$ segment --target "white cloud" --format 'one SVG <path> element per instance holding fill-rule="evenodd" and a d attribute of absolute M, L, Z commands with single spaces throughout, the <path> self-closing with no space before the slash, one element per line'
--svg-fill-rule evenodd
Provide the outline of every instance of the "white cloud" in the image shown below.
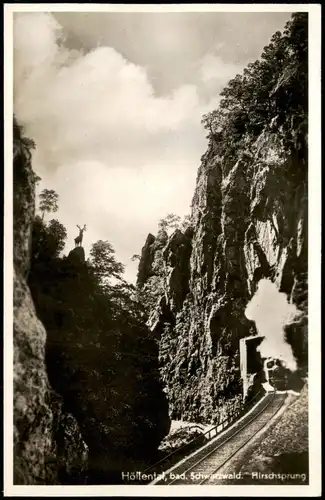
<path fill-rule="evenodd" d="M 210 83 L 211 81 L 214 83 L 219 82 L 223 85 L 232 78 L 241 71 L 241 67 L 235 64 L 225 64 L 221 57 L 215 55 L 211 53 L 207 53 L 200 62 L 201 63 L 200 70 L 200 77 L 204 83 Z"/>
<path fill-rule="evenodd" d="M 204 150 L 205 137 L 200 125 L 201 109 L 195 85 L 184 85 L 164 97 L 156 97 L 145 69 L 126 60 L 112 47 L 99 47 L 86 54 L 66 50 L 57 40 L 61 35 L 60 26 L 50 14 L 18 14 L 15 23 L 14 51 L 15 75 L 15 98 L 14 107 L 17 118 L 25 127 L 26 133 L 35 140 L 37 147 L 33 160 L 35 170 L 43 179 L 41 186 L 55 189 L 60 197 L 60 211 L 56 215 L 69 231 L 69 248 L 73 242 L 76 224 L 87 224 L 86 247 L 98 239 L 109 239 L 115 247 L 118 257 L 130 266 L 128 278 L 134 278 L 136 263 L 127 263 L 133 253 L 139 253 L 149 230 L 155 231 L 158 219 L 170 211 L 188 214 L 199 159 Z"/>
<path fill-rule="evenodd" d="M 98 44 L 115 47 L 119 52 L 135 63 L 146 68 L 157 93 L 163 94 L 184 84 L 185 82 L 200 86 L 197 65 L 202 58 L 213 49 L 213 53 L 222 57 L 225 66 L 237 63 L 240 67 L 259 57 L 262 49 L 268 42 L 275 31 L 283 29 L 285 23 L 290 17 L 290 13 L 282 12 L 231 12 L 196 12 L 169 13 L 162 10 L 155 12 L 134 13 L 118 12 L 107 14 L 92 12 L 58 12 L 54 14 L 67 31 L 69 36 L 69 47 L 93 47 Z"/>
<path fill-rule="evenodd" d="M 15 109 L 18 119 L 27 125 L 39 148 L 51 152 L 52 161 L 59 165 L 63 161 L 79 158 L 109 162 L 112 158 L 115 163 L 117 148 L 119 157 L 122 150 L 126 152 L 133 141 L 145 145 L 152 135 L 188 128 L 199 122 L 200 108 L 196 88 L 189 85 L 179 88 L 169 97 L 155 97 L 144 68 L 135 65 L 127 61 L 115 50 L 109 47 L 100 47 L 85 55 L 80 54 L 71 61 L 67 51 L 55 43 L 59 32 L 59 26 L 49 14 L 23 14 L 18 17 L 15 32 Z M 36 38 L 32 33 L 41 33 Z"/>

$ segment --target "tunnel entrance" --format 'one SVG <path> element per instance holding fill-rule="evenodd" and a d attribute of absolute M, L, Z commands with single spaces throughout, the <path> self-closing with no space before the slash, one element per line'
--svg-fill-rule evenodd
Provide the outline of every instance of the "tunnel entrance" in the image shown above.
<path fill-rule="evenodd" d="M 290 389 L 299 393 L 304 384 L 299 371 L 292 372 L 282 364 L 281 360 L 271 357 L 262 357 L 258 349 L 264 338 L 265 337 L 256 335 L 243 338 L 240 341 L 240 364 L 241 376 L 243 383 L 243 398 L 245 399 L 249 393 L 255 394 L 263 388 L 266 392 L 277 391 L 285 391 Z"/>
<path fill-rule="evenodd" d="M 264 336 L 255 336 L 257 335 L 240 339 L 240 363 L 241 375 L 243 383 L 243 395 L 244 400 L 248 394 L 249 390 L 256 394 L 263 387 L 267 392 L 274 391 L 273 380 L 271 373 L 273 374 L 274 368 L 274 364 L 278 366 L 275 360 L 268 358 L 262 358 L 260 353 L 258 350 L 259 345 L 263 342 Z"/>

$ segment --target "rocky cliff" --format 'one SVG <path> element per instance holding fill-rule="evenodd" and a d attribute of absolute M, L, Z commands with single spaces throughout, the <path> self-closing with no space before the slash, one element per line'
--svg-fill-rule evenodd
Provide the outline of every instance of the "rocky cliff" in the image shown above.
<path fill-rule="evenodd" d="M 205 422 L 218 422 L 236 412 L 242 403 L 242 392 L 239 362 L 239 339 L 256 333 L 254 324 L 245 318 L 245 309 L 261 278 L 270 278 L 304 314 L 299 322 L 287 328 L 286 335 L 300 367 L 306 367 L 307 361 L 307 126 L 306 76 L 307 54 L 305 49 L 306 35 L 306 18 L 298 16 L 281 37 L 277 34 L 273 37 L 274 43 L 264 54 L 264 63 L 252 65 L 243 78 L 236 77 L 223 94 L 227 99 L 217 113 L 220 125 L 218 129 L 213 113 L 207 122 L 210 130 L 208 147 L 198 171 L 196 186 L 192 204 L 192 226 L 183 233 L 177 229 L 165 243 L 150 234 L 142 251 L 138 277 L 138 286 L 141 292 L 162 289 L 156 305 L 152 307 L 150 323 L 153 334 L 159 338 L 161 373 L 166 386 L 172 417 Z M 256 100 L 256 88 L 262 89 L 260 101 Z M 223 112 L 227 105 L 230 110 L 226 118 Z M 265 74 L 270 75 L 270 69 L 277 68 L 265 81 Z M 246 113 L 248 106 L 252 108 L 250 113 Z"/>
<path fill-rule="evenodd" d="M 14 484 L 64 484 L 82 475 L 87 463 L 87 448 L 81 436 L 77 422 L 71 414 L 65 410 L 63 399 L 51 388 L 48 379 L 45 358 L 46 333 L 44 327 L 37 317 L 29 289 L 26 282 L 30 259 L 30 240 L 31 226 L 34 215 L 34 191 L 35 177 L 31 167 L 29 152 L 18 127 L 15 123 L 14 132 L 14 296 L 14 326 L 13 337 L 14 359 Z"/>

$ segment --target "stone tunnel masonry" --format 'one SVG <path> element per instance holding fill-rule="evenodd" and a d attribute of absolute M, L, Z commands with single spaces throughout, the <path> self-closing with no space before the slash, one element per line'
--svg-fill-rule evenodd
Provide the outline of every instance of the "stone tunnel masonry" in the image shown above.
<path fill-rule="evenodd" d="M 242 338 L 240 341 L 240 366 L 241 376 L 243 383 L 243 398 L 245 398 L 247 394 L 248 390 L 253 384 L 255 374 L 260 373 L 264 370 L 264 363 L 262 358 L 257 348 L 263 342 L 264 336 L 253 335 L 248 337 Z"/>

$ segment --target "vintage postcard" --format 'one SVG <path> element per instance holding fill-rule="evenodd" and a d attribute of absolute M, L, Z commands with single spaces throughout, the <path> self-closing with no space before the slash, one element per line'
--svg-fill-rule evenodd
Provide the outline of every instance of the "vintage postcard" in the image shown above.
<path fill-rule="evenodd" d="M 4 462 L 5 496 L 321 496 L 320 357 L 320 198 L 321 161 L 320 118 L 320 4 L 193 4 L 113 5 L 115 4 L 5 4 L 5 275 Z"/>

